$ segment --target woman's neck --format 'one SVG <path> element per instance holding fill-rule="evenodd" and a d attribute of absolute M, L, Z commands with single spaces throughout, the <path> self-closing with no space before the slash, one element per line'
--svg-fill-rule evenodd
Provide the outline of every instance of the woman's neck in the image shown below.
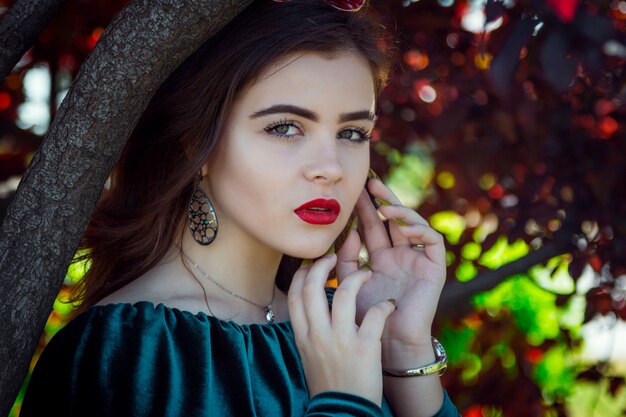
<path fill-rule="evenodd" d="M 274 293 L 275 277 L 281 260 L 282 254 L 241 233 L 231 230 L 227 233 L 222 233 L 211 245 L 203 246 L 195 242 L 189 233 L 184 234 L 182 245 L 182 251 L 198 265 L 191 265 L 194 275 L 201 280 L 204 290 L 221 298 L 227 292 L 208 281 L 213 281 L 231 292 L 258 304 L 265 305 L 271 301 Z M 177 255 L 178 248 L 173 248 L 174 254 Z M 177 256 L 178 261 L 182 262 L 181 258 Z"/>

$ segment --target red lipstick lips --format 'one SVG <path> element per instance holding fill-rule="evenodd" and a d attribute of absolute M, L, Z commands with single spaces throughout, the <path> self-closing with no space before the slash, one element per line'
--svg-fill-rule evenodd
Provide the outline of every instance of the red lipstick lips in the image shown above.
<path fill-rule="evenodd" d="M 334 199 L 316 199 L 303 204 L 293 211 L 304 221 L 308 223 L 322 225 L 331 224 L 335 222 L 340 212 L 340 205 L 338 201 Z"/>

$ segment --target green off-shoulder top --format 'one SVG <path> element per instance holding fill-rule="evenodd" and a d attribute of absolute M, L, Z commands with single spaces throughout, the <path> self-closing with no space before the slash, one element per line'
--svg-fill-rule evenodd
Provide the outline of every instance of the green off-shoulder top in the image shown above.
<path fill-rule="evenodd" d="M 265 416 L 346 416 L 380 417 L 393 415 L 387 401 L 380 407 L 361 396 L 340 392 L 324 392 L 309 398 L 306 382 L 290 322 L 242 325 L 200 313 L 196 314 L 143 301 L 134 304 L 124 303 L 94 306 L 74 319 L 54 336 L 42 354 L 33 372 L 20 413 L 21 417 L 54 415 L 67 417 L 88 416 L 132 417 L 155 416 Z M 437 417 L 458 416 L 457 411 L 447 395 Z M 331 299 L 332 290 L 326 293 Z"/>

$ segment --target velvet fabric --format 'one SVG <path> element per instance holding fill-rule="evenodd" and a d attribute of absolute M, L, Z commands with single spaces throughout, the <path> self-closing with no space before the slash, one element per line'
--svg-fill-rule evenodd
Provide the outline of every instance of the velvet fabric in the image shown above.
<path fill-rule="evenodd" d="M 73 320 L 53 337 L 40 358 L 31 378 L 21 411 L 21 417 L 52 415 L 69 417 L 80 416 L 140 417 L 145 416 L 347 416 L 380 417 L 393 415 L 386 401 L 382 408 L 362 397 L 342 392 L 323 392 L 309 399 L 304 375 L 290 322 L 242 325 L 200 313 L 196 314 L 146 302 L 124 303 L 92 307 Z M 438 416 L 457 416 L 456 410 L 447 395 Z"/>

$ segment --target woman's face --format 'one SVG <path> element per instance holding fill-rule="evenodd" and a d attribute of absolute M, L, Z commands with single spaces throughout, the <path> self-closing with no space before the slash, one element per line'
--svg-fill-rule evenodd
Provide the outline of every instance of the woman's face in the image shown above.
<path fill-rule="evenodd" d="M 373 77 L 367 61 L 359 55 L 348 52 L 338 53 L 332 57 L 320 54 L 303 52 L 286 56 L 261 73 L 256 83 L 242 93 L 235 102 L 220 141 L 203 170 L 207 177 L 203 180 L 218 215 L 220 231 L 218 236 L 232 233 L 285 254 L 303 258 L 315 258 L 325 253 L 346 224 L 366 180 L 369 164 L 369 136 L 374 125 L 375 98 Z"/>

